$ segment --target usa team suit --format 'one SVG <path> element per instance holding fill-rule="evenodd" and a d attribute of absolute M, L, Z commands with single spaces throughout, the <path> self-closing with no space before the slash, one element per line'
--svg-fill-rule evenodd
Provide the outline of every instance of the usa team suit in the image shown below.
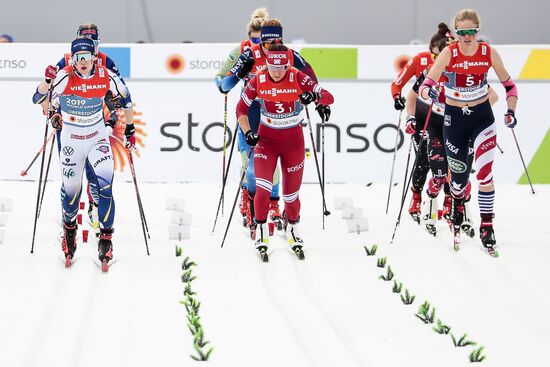
<path fill-rule="evenodd" d="M 65 222 L 73 222 L 79 209 L 79 201 L 82 189 L 82 175 L 87 159 L 92 167 L 94 179 L 99 193 L 99 205 L 98 209 L 100 228 L 112 228 L 115 214 L 115 204 L 112 194 L 112 185 L 114 166 L 114 162 L 109 139 L 109 134 L 104 122 L 103 107 L 103 100 L 109 89 L 114 96 L 119 96 L 123 99 L 129 95 L 127 88 L 118 76 L 103 66 L 95 65 L 87 78 L 71 66 L 67 66 L 59 72 L 54 82 L 52 98 L 52 105 L 55 109 L 59 109 L 63 120 L 63 127 L 58 133 L 62 179 L 61 195 Z"/>
<path fill-rule="evenodd" d="M 282 171 L 283 195 L 286 217 L 291 224 L 298 221 L 300 213 L 299 190 L 302 182 L 305 152 L 304 147 L 304 138 L 301 124 L 304 119 L 301 115 L 303 108 L 299 97 L 302 92 L 308 91 L 318 94 L 317 103 L 324 105 L 333 104 L 334 98 L 330 93 L 322 88 L 309 76 L 293 67 L 289 67 L 285 75 L 280 81 L 276 82 L 270 77 L 268 70 L 259 71 L 251 80 L 245 89 L 237 106 L 237 118 L 247 114 L 250 105 L 257 99 L 260 105 L 260 124 L 258 132 L 259 142 L 254 151 L 256 184 L 258 189 L 254 199 L 256 223 L 266 223 L 268 212 L 269 196 L 272 186 L 273 176 L 279 157 Z M 267 57 L 284 57 L 291 61 L 293 56 L 292 50 L 276 52 L 269 52 Z"/>

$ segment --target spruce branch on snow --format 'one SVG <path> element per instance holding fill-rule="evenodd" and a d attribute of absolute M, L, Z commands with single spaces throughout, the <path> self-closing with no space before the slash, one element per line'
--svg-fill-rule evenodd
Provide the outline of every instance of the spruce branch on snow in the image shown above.
<path fill-rule="evenodd" d="M 192 292 L 191 283 L 186 283 L 184 291 L 184 296 L 192 295 L 196 295 L 196 294 L 193 290 Z"/>
<path fill-rule="evenodd" d="M 476 342 L 465 339 L 467 338 L 467 334 L 465 333 L 460 339 L 456 340 L 455 335 L 454 337 L 453 333 L 450 333 L 453 343 L 455 347 L 464 347 L 469 345 L 474 346 L 477 344 Z"/>
<path fill-rule="evenodd" d="M 196 266 L 196 263 L 194 261 L 190 261 L 189 257 L 186 257 L 182 263 L 182 270 L 185 271 L 189 270 L 191 267 Z"/>
<path fill-rule="evenodd" d="M 181 247 L 177 245 L 175 247 L 175 251 L 176 257 L 180 257 L 182 254 L 182 247 Z"/>
<path fill-rule="evenodd" d="M 405 289 L 405 296 L 403 296 L 403 294 L 400 295 L 401 299 L 404 304 L 409 305 L 413 303 L 415 299 L 415 296 L 410 294 L 409 290 L 407 289 Z"/>
<path fill-rule="evenodd" d="M 374 256 L 376 253 L 378 248 L 376 244 L 374 244 L 370 250 L 367 246 L 364 246 L 364 248 L 366 252 L 367 256 Z"/>
<path fill-rule="evenodd" d="M 386 264 L 387 260 L 387 258 L 385 257 L 380 257 L 382 258 L 378 258 L 377 263 L 377 267 L 384 268 Z"/>
<path fill-rule="evenodd" d="M 191 358 L 197 361 L 207 361 L 209 358 L 213 350 L 213 348 L 211 348 L 205 353 L 199 345 L 194 344 L 194 348 L 198 355 L 198 357 L 194 355 L 191 355 Z"/>
<path fill-rule="evenodd" d="M 449 334 L 451 327 L 447 325 L 443 324 L 443 322 L 439 319 L 437 319 L 437 325 L 431 328 L 439 334 Z"/>
<path fill-rule="evenodd" d="M 403 285 L 402 281 L 399 285 L 395 279 L 394 282 L 392 290 L 393 293 L 401 293 Z"/>
<path fill-rule="evenodd" d="M 380 275 L 379 278 L 385 281 L 391 281 L 393 279 L 394 275 L 393 271 L 392 271 L 390 266 L 388 266 L 386 275 Z"/>
<path fill-rule="evenodd" d="M 486 357 L 485 355 L 482 355 L 482 353 L 484 349 L 483 345 L 482 347 L 475 349 L 471 352 L 469 358 L 470 362 L 474 363 L 478 362 L 482 362 Z"/>
<path fill-rule="evenodd" d="M 417 317 L 425 323 L 427 324 L 430 323 L 430 324 L 434 322 L 435 312 L 435 308 L 432 307 L 428 301 L 425 301 L 424 303 L 419 306 L 419 310 L 418 311 L 415 315 Z"/>
<path fill-rule="evenodd" d="M 183 283 L 189 283 L 196 279 L 196 276 L 192 276 L 192 269 L 189 269 L 182 274 L 181 279 Z"/>

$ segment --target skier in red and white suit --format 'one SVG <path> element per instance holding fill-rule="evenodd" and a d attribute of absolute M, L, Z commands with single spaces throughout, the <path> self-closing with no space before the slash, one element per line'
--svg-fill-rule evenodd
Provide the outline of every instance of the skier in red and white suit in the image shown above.
<path fill-rule="evenodd" d="M 281 168 L 283 179 L 283 199 L 285 203 L 285 213 L 287 221 L 286 232 L 289 243 L 293 250 L 301 249 L 303 242 L 297 228 L 300 215 L 299 190 L 302 182 L 304 162 L 304 138 L 301 125 L 303 106 L 316 101 L 318 111 L 327 122 L 330 116 L 330 105 L 334 100 L 333 96 L 308 76 L 290 65 L 292 58 L 292 51 L 282 44 L 270 45 L 266 60 L 267 68 L 256 74 L 245 89 L 237 106 L 237 119 L 245 135 L 247 143 L 254 148 L 255 171 L 257 191 L 254 201 L 256 222 L 259 226 L 259 237 L 257 237 L 256 246 L 259 251 L 266 251 L 269 243 L 268 228 L 266 224 L 273 176 L 279 157 L 281 161 Z M 253 133 L 250 127 L 247 114 L 248 108 L 255 99 L 259 99 L 261 114 L 260 126 L 257 135 Z"/>

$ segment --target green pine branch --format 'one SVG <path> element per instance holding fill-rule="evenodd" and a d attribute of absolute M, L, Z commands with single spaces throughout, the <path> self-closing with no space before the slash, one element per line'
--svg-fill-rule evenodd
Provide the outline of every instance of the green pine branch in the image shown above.
<path fill-rule="evenodd" d="M 462 347 L 469 346 L 469 345 L 473 346 L 477 345 L 477 343 L 473 341 L 467 340 L 467 334 L 465 333 L 460 339 L 456 340 L 455 335 L 454 337 L 453 333 L 450 333 L 453 343 L 455 347 Z"/>
<path fill-rule="evenodd" d="M 196 295 L 196 292 L 193 291 L 191 287 L 191 283 L 186 283 L 184 291 L 184 296 L 192 295 Z"/>
<path fill-rule="evenodd" d="M 198 355 L 199 356 L 191 355 L 190 355 L 192 359 L 196 360 L 197 361 L 207 361 L 209 358 L 213 350 L 212 346 L 206 353 L 205 353 L 199 345 L 195 344 L 194 343 L 194 348 Z"/>
<path fill-rule="evenodd" d="M 396 280 L 394 280 L 394 282 L 392 290 L 393 293 L 401 293 L 403 287 L 403 283 L 402 282 L 398 284 Z"/>
<path fill-rule="evenodd" d="M 415 295 L 411 295 L 408 289 L 405 289 L 405 293 L 404 297 L 403 294 L 400 295 L 401 299 L 404 304 L 409 305 L 413 303 L 415 299 Z"/>
<path fill-rule="evenodd" d="M 470 353 L 469 358 L 470 362 L 474 363 L 481 362 L 485 359 L 486 359 L 486 356 L 481 354 L 483 353 L 484 348 L 482 345 L 482 347 L 475 349 Z"/>
<path fill-rule="evenodd" d="M 189 257 L 186 257 L 182 263 L 182 270 L 185 271 L 189 270 L 191 267 L 196 266 L 196 263 L 194 261 L 190 261 Z"/>
<path fill-rule="evenodd" d="M 180 257 L 181 256 L 183 251 L 182 247 L 181 247 L 177 245 L 175 247 L 175 251 L 176 257 Z"/>
<path fill-rule="evenodd" d="M 443 324 L 443 322 L 439 319 L 437 319 L 437 325 L 431 328 L 439 334 L 449 334 L 451 327 L 447 325 Z"/>
<path fill-rule="evenodd" d="M 380 275 L 379 278 L 385 281 L 391 281 L 393 279 L 394 275 L 393 271 L 392 271 L 390 266 L 388 266 L 387 269 L 386 275 Z"/>
<path fill-rule="evenodd" d="M 434 322 L 435 314 L 435 308 L 431 306 L 429 302 L 425 301 L 424 303 L 419 306 L 419 310 L 418 311 L 415 315 L 417 317 L 425 323 L 427 324 L 430 323 L 430 324 Z"/>
<path fill-rule="evenodd" d="M 183 283 L 189 283 L 196 279 L 196 276 L 192 276 L 192 269 L 190 269 L 182 273 L 181 279 Z"/>
<path fill-rule="evenodd" d="M 380 257 L 382 258 L 378 258 L 377 263 L 377 267 L 382 268 L 384 268 L 386 264 L 387 260 L 387 258 L 385 257 Z"/>
<path fill-rule="evenodd" d="M 378 246 L 375 243 L 370 250 L 367 246 L 364 246 L 364 248 L 366 252 L 367 256 L 374 256 L 376 254 Z"/>

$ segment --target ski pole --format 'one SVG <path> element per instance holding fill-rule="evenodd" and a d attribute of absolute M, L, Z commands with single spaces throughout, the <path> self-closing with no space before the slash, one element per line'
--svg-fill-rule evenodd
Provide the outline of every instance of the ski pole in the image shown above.
<path fill-rule="evenodd" d="M 390 177 L 388 192 L 386 208 L 386 212 L 384 213 L 388 214 L 388 211 L 391 194 L 391 189 L 393 181 L 394 170 L 395 166 L 396 158 L 397 147 L 400 133 L 400 127 L 401 123 L 402 113 L 403 110 L 400 110 L 399 115 L 398 123 L 397 125 L 395 142 L 393 156 L 392 167 Z"/>
<path fill-rule="evenodd" d="M 411 135 L 410 139 L 410 143 L 407 157 L 407 161 L 403 182 L 403 189 L 401 199 L 402 197 L 402 201 L 404 201 L 404 196 L 405 198 L 407 193 L 406 188 L 406 183 L 408 178 L 408 174 L 410 162 L 410 158 L 414 139 L 415 138 Z"/>
<path fill-rule="evenodd" d="M 42 152 L 46 147 L 46 145 L 42 145 L 41 147 L 34 157 L 29 165 L 25 170 L 21 171 L 20 175 L 24 177 L 25 176 L 29 173 L 28 172 L 35 162 Z M 51 132 L 47 139 L 46 143 L 55 135 L 55 131 Z"/>
<path fill-rule="evenodd" d="M 30 253 L 33 254 L 34 250 L 35 237 L 38 217 L 39 203 L 41 191 L 42 179 L 44 166 L 45 156 L 45 149 L 47 142 L 49 123 L 49 109 L 51 105 L 52 94 L 53 88 L 53 81 L 52 81 L 48 90 L 48 111 L 46 115 L 46 120 L 44 136 L 42 147 L 43 146 L 42 152 L 41 165 L 39 176 L 38 185 L 37 197 L 33 230 L 31 249 Z"/>
<path fill-rule="evenodd" d="M 535 194 L 535 190 L 534 189 L 524 161 L 520 147 L 515 133 L 514 128 L 512 128 L 511 131 L 517 147 L 522 164 L 529 183 L 530 185 L 532 194 Z"/>
<path fill-rule="evenodd" d="M 41 194 L 40 202 L 38 210 L 38 217 L 40 216 L 41 210 L 48 178 L 51 160 L 53 149 L 54 151 L 55 138 L 55 134 L 53 139 L 51 143 L 49 156 L 44 180 L 44 185 Z"/>
<path fill-rule="evenodd" d="M 227 133 L 226 135 L 227 123 L 227 111 L 228 97 L 226 92 L 224 95 L 224 113 L 223 134 L 223 154 L 222 175 L 222 184 L 223 186 L 225 180 L 226 162 L 226 139 Z M 224 209 L 224 203 L 223 190 L 222 192 L 222 196 L 221 211 L 223 217 Z"/>
<path fill-rule="evenodd" d="M 325 121 L 323 116 L 321 119 L 321 145 L 322 177 L 322 190 L 324 194 L 325 192 L 325 159 L 325 134 L 324 136 L 325 128 Z M 323 215 L 322 219 L 322 228 L 324 231 L 325 227 L 325 215 Z M 326 204 L 322 204 L 324 205 L 323 210 L 323 214 L 326 208 Z"/>
<path fill-rule="evenodd" d="M 232 217 L 234 213 L 240 190 L 241 187 L 250 161 L 253 150 L 252 148 L 251 148 L 248 154 L 248 160 L 244 167 L 236 193 L 233 205 L 230 214 L 221 245 L 221 248 L 223 248 L 229 228 L 231 223 Z"/>
<path fill-rule="evenodd" d="M 498 144 L 497 142 L 496 145 L 499 150 L 501 154 L 504 154 L 503 150 L 501 148 Z"/>
<path fill-rule="evenodd" d="M 316 147 L 315 144 L 312 130 L 312 126 L 307 106 L 305 106 L 306 115 L 308 122 L 309 129 L 312 146 L 312 148 L 314 155 L 317 172 L 319 182 L 322 196 L 323 204 L 323 216 L 327 216 L 331 214 L 328 210 L 326 206 L 326 202 L 324 193 L 324 189 L 322 183 L 318 160 Z"/>
<path fill-rule="evenodd" d="M 147 236 L 150 239 L 149 233 L 142 204 L 137 182 L 132 154 L 130 150 L 128 150 L 128 154 L 129 158 L 131 172 L 136 193 L 137 200 L 138 204 L 138 209 L 139 209 L 142 228 L 143 233 L 146 247 L 147 255 L 150 256 L 148 245 Z M 147 226 L 147 231 L 146 229 Z"/>
<path fill-rule="evenodd" d="M 222 184 L 222 188 L 218 205 L 215 218 L 214 224 L 212 230 L 212 234 L 215 230 L 219 213 L 222 203 L 224 195 L 224 191 L 227 180 L 228 175 L 231 162 L 235 144 L 235 142 L 237 139 L 238 128 L 238 124 L 237 124 L 234 131 L 232 143 L 231 144 L 230 153 L 227 166 L 226 172 L 224 172 L 224 175 Z M 241 180 L 241 184 L 242 186 L 242 182 Z"/>
<path fill-rule="evenodd" d="M 432 100 L 426 119 L 423 129 L 420 136 L 421 137 L 418 149 L 416 153 L 413 167 L 415 167 L 417 163 L 420 152 L 423 147 L 424 139 L 423 139 L 431 116 L 433 104 L 433 100 Z M 390 244 L 392 244 L 394 240 L 398 226 L 399 226 L 406 195 L 403 195 L 399 212 L 393 232 Z M 408 189 L 412 180 L 412 173 L 409 177 L 405 190 L 405 193 L 408 192 Z"/>

